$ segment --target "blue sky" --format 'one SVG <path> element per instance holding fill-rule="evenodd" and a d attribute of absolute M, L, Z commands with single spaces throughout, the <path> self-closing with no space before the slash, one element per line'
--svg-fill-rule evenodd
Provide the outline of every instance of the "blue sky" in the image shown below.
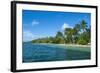
<path fill-rule="evenodd" d="M 85 13 L 69 12 L 58 12 L 48 11 L 44 11 L 28 10 L 23 10 L 22 14 L 22 18 L 23 32 L 23 41 L 30 41 L 30 40 L 39 38 L 51 36 L 55 36 L 56 32 L 59 31 L 63 31 L 65 27 L 66 28 L 73 28 L 75 25 L 76 24 L 80 22 L 81 20 L 85 20 L 87 22 L 87 26 L 88 26 L 92 23 L 90 23 L 91 19 L 91 14 L 89 13 Z"/>

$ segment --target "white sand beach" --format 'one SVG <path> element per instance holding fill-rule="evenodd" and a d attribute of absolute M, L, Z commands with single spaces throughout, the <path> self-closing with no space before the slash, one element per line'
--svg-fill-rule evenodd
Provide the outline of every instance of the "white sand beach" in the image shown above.
<path fill-rule="evenodd" d="M 57 45 L 67 47 L 91 47 L 91 45 L 90 44 L 86 45 L 74 44 L 52 44 L 53 45 Z M 46 44 L 50 45 L 51 43 L 37 43 L 40 44 L 45 45 Z"/>
<path fill-rule="evenodd" d="M 91 47 L 91 45 L 85 45 L 73 44 L 58 44 L 62 46 L 73 47 Z"/>

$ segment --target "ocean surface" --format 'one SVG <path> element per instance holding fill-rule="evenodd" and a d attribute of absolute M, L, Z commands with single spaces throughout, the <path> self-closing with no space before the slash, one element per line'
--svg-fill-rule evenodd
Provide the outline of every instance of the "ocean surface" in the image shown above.
<path fill-rule="evenodd" d="M 24 63 L 33 62 L 42 62 L 53 61 L 57 61 L 72 60 L 82 60 L 91 59 L 91 52 L 89 51 L 91 51 L 89 47 L 68 47 L 55 44 L 41 44 L 27 43 L 23 43 L 22 56 L 22 60 Z"/>

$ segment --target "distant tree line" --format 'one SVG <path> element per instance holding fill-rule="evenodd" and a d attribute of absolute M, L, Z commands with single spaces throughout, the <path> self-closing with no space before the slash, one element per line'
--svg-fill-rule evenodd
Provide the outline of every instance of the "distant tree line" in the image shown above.
<path fill-rule="evenodd" d="M 77 24 L 72 28 L 65 28 L 63 32 L 59 31 L 56 33 L 55 37 L 48 37 L 36 39 L 31 41 L 33 43 L 49 43 L 62 44 L 78 44 L 85 45 L 89 43 L 90 43 L 91 39 L 91 29 L 90 25 L 89 27 L 85 24 L 88 24 L 84 21 L 86 20 L 82 20 L 81 22 Z"/>

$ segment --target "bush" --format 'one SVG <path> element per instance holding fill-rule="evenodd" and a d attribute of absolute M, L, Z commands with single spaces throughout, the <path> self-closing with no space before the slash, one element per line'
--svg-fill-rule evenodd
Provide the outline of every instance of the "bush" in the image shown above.
<path fill-rule="evenodd" d="M 78 44 L 84 45 L 88 44 L 86 40 L 82 39 L 80 39 L 79 41 L 78 39 Z"/>

